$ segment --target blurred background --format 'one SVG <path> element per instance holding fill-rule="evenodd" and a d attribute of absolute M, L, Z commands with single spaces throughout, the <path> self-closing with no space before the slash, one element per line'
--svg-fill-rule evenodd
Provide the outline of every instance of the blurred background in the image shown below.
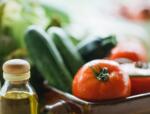
<path fill-rule="evenodd" d="M 78 42 L 91 36 L 95 36 L 97 35 L 103 37 L 110 35 L 116 35 L 118 40 L 127 39 L 139 39 L 145 46 L 149 55 L 149 51 L 150 47 L 149 43 L 150 41 L 150 0 L 0 0 L 0 67 L 2 66 L 3 62 L 9 59 L 14 58 L 24 58 L 28 59 L 28 52 L 26 49 L 24 41 L 24 34 L 28 26 L 33 24 L 41 26 L 45 30 L 52 26 L 58 26 L 63 28 L 69 35 L 73 37 L 74 44 L 78 43 Z M 39 75 L 37 70 L 32 72 Z M 37 83 L 37 80 L 32 80 L 32 81 Z M 0 73 L 2 75 L 2 70 L 1 68 Z M 0 76 L 0 77 L 2 81 L 2 76 Z M 38 78 L 41 79 L 41 77 Z"/>

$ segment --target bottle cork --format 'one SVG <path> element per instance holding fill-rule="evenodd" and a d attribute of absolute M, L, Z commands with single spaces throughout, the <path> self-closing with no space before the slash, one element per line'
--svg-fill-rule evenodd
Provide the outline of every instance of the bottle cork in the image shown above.
<path fill-rule="evenodd" d="M 16 81 L 29 79 L 30 75 L 30 64 L 26 61 L 22 59 L 14 59 L 6 61 L 3 65 L 3 75 L 4 79 L 12 81 Z"/>

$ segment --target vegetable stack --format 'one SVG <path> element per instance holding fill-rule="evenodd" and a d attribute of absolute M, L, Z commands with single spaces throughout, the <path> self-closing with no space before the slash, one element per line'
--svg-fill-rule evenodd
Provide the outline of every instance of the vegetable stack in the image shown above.
<path fill-rule="evenodd" d="M 36 65 L 41 73 L 43 74 L 50 84 L 64 91 L 70 92 L 70 89 L 72 78 L 71 74 L 70 74 L 65 65 L 63 60 L 62 60 L 61 56 L 58 51 L 52 40 L 53 39 L 49 37 L 44 30 L 35 26 L 34 26 L 27 31 L 25 40 L 26 40 L 27 47 L 29 50 L 29 52 L 31 59 Z"/>
<path fill-rule="evenodd" d="M 27 48 L 32 62 L 36 65 L 38 69 L 51 86 L 53 86 L 59 89 L 67 92 L 71 92 L 71 86 L 73 78 L 73 77 L 81 66 L 87 61 L 88 61 L 94 58 L 102 58 L 106 56 L 115 45 L 117 43 L 113 41 L 116 41 L 115 37 L 109 36 L 111 37 L 105 38 L 99 38 L 95 40 L 93 40 L 90 44 L 89 42 L 85 43 L 84 42 L 86 41 L 81 41 L 81 44 L 75 46 L 70 38 L 70 37 L 62 28 L 56 27 L 51 27 L 49 28 L 47 33 L 41 28 L 37 26 L 31 26 L 27 31 L 25 35 L 25 39 L 26 45 Z M 91 53 L 89 52 L 92 51 L 87 48 L 89 45 L 93 47 L 92 50 L 95 53 Z M 99 53 L 99 51 L 104 51 L 97 55 L 93 55 L 96 53 Z M 91 57 L 87 59 L 83 57 L 85 56 L 84 55 Z M 93 45 L 96 43 L 97 44 L 94 48 Z M 85 50 L 85 52 L 81 51 L 79 50 Z M 84 45 L 80 46 L 82 43 Z M 107 46 L 110 45 L 112 46 Z"/>

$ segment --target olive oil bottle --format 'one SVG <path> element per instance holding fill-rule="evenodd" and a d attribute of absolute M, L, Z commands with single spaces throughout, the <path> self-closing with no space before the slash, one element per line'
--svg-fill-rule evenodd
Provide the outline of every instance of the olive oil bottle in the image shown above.
<path fill-rule="evenodd" d="M 24 60 L 18 59 L 12 59 L 14 60 L 10 60 L 4 63 L 3 68 L 3 77 L 5 80 L 4 84 L 1 89 L 0 92 L 0 114 L 38 114 L 38 100 L 37 96 L 35 92 L 29 83 L 30 73 L 30 66 L 28 62 Z"/>

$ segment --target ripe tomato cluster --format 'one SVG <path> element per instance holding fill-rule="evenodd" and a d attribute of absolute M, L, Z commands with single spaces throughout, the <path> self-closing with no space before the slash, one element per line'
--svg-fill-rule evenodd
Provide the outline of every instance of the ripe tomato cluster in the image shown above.
<path fill-rule="evenodd" d="M 147 60 L 147 56 L 146 51 L 141 43 L 137 42 L 120 42 L 111 52 L 107 61 L 106 59 L 101 59 L 93 60 L 89 62 L 82 66 L 76 74 L 73 81 L 72 88 L 72 93 L 76 96 L 82 99 L 90 101 L 97 101 L 114 99 L 119 98 L 124 98 L 133 95 L 148 92 L 150 92 L 150 70 L 149 66 L 144 64 Z"/>

